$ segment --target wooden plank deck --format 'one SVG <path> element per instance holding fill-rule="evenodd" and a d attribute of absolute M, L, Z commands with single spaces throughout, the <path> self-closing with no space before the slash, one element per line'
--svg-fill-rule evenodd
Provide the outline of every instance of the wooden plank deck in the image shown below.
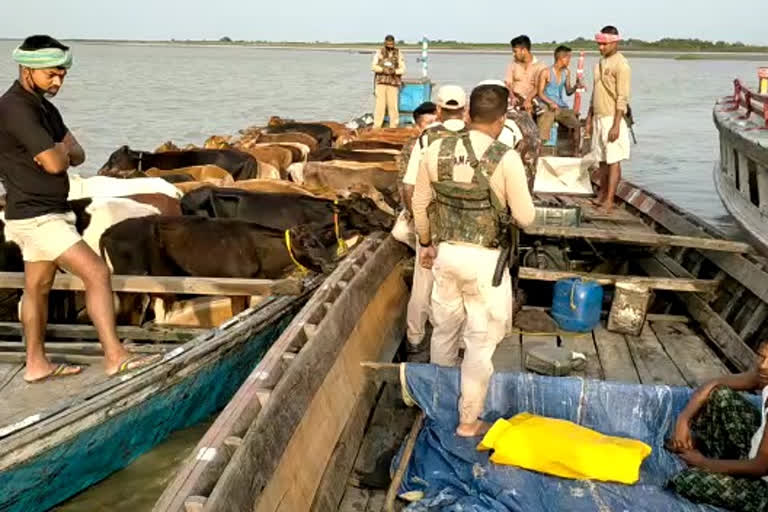
<path fill-rule="evenodd" d="M 0 363 L 0 403 L 4 404 L 0 412 L 0 436 L 10 427 L 33 417 L 40 412 L 48 410 L 58 403 L 78 395 L 91 387 L 99 385 L 109 379 L 100 364 L 84 365 L 81 374 L 74 376 L 32 384 L 26 383 L 23 378 L 24 373 L 23 364 L 19 363 Z M 51 359 L 55 362 L 59 359 L 52 355 Z M 4 375 L 7 380 L 3 383 Z"/>

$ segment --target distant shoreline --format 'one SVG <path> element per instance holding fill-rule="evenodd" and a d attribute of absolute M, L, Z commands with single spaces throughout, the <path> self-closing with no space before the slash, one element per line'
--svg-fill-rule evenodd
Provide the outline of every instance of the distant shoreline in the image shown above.
<path fill-rule="evenodd" d="M 356 53 L 371 53 L 381 46 L 376 43 L 335 43 L 226 41 L 186 40 L 155 41 L 145 40 L 65 39 L 67 43 L 88 45 L 145 46 L 206 48 L 249 48 L 263 50 L 283 50 L 326 51 Z M 737 49 L 727 49 L 719 51 L 683 48 L 645 49 L 624 48 L 620 51 L 629 56 L 643 58 L 663 58 L 679 60 L 740 60 L 765 61 L 768 65 L 768 52 L 761 47 L 744 46 Z M 507 45 L 500 44 L 446 43 L 430 44 L 429 53 L 459 54 L 510 55 L 511 51 Z M 539 54 L 551 53 L 555 45 L 551 44 L 533 44 L 533 52 Z M 421 53 L 421 46 L 416 44 L 399 44 L 405 53 Z M 573 46 L 573 51 L 583 51 L 589 55 L 597 55 L 597 49 L 593 47 L 580 48 Z M 17 39 L 0 39 L 13 42 Z"/>

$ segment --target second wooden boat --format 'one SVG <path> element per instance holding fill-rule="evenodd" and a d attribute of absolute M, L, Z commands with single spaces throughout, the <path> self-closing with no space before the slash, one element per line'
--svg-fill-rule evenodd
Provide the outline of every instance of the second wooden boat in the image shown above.
<path fill-rule="evenodd" d="M 344 261 L 292 323 L 206 435 L 156 505 L 156 511 L 277 511 L 382 510 L 387 500 L 386 488 L 376 489 L 375 469 L 383 464 L 385 477 L 389 457 L 407 434 L 415 415 L 392 403 L 398 393 L 380 392 L 378 381 L 365 378 L 359 365 L 366 361 L 390 362 L 404 330 L 403 319 L 407 293 L 402 276 L 408 253 L 390 238 L 366 241 L 357 256 Z M 550 203 L 582 206 L 585 222 L 575 229 L 533 225 L 522 238 L 520 281 L 530 300 L 524 309 L 540 309 L 552 297 L 545 282 L 580 274 L 609 286 L 618 282 L 634 282 L 655 290 L 655 298 L 642 333 L 636 336 L 608 332 L 603 324 L 581 337 L 562 332 L 536 333 L 512 331 L 498 348 L 493 362 L 499 371 L 522 372 L 525 349 L 537 343 L 561 344 L 585 354 L 588 362 L 574 375 L 587 379 L 601 379 L 651 385 L 695 385 L 716 375 L 747 368 L 754 359 L 753 346 L 768 335 L 768 274 L 763 268 L 765 261 L 743 243 L 726 240 L 716 228 L 632 183 L 622 182 L 618 190 L 619 208 L 610 218 L 591 208 L 585 199 L 561 194 L 539 198 Z M 390 492 L 387 510 L 393 510 L 397 487 Z"/>

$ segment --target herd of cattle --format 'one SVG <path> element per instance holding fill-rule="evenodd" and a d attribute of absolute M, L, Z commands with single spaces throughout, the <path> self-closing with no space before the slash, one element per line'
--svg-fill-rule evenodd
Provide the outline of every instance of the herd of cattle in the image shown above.
<path fill-rule="evenodd" d="M 209 138 L 202 148 L 188 147 L 181 149 L 168 142 L 153 152 L 137 151 L 124 146 L 115 151 L 95 177 L 70 176 L 70 202 L 85 242 L 106 260 L 115 274 L 212 277 L 279 278 L 300 265 L 318 272 L 329 271 L 340 257 L 337 250 L 343 239 L 392 228 L 398 203 L 396 159 L 404 142 L 415 134 L 410 128 L 369 130 L 354 134 L 338 123 L 326 122 L 299 123 L 273 118 L 265 128 L 243 130 L 238 138 L 217 136 Z M 4 241 L 0 264 L 4 271 L 20 271 L 23 267 L 18 247 Z"/>

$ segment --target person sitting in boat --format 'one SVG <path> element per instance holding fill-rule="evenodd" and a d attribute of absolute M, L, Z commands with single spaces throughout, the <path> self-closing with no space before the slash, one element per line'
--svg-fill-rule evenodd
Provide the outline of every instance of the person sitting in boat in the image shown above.
<path fill-rule="evenodd" d="M 21 317 L 26 347 L 26 364 L 24 378 L 27 382 L 40 382 L 50 378 L 65 377 L 81 373 L 82 367 L 65 364 L 53 365 L 44 350 L 49 294 L 58 267 L 65 268 L 80 278 L 85 285 L 87 311 L 97 330 L 104 350 L 106 373 L 112 375 L 153 363 L 149 358 L 133 357 L 121 344 L 116 332 L 109 270 L 104 261 L 82 240 L 75 227 L 75 216 L 67 201 L 69 189 L 68 167 L 81 165 L 86 160 L 83 149 L 65 124 L 59 111 L 49 100 L 59 92 L 73 60 L 71 49 L 50 36 L 39 35 L 27 38 L 13 53 L 13 58 L 20 68 L 18 78 L 0 99 L 0 166 L 4 186 L 7 191 L 5 214 L 5 238 L 20 246 L 24 262 L 25 285 L 21 308 Z"/>
<path fill-rule="evenodd" d="M 666 443 L 669 450 L 678 454 L 690 467 L 672 478 L 668 484 L 671 489 L 692 501 L 740 511 L 768 511 L 768 438 L 765 434 L 766 414 L 768 407 L 768 340 L 764 340 L 758 348 L 756 367 L 744 373 L 720 377 L 706 383 L 697 389 L 677 420 L 673 437 Z M 754 406 L 742 395 L 740 391 L 762 391 L 759 408 Z"/>
<path fill-rule="evenodd" d="M 569 69 L 572 51 L 569 47 L 561 45 L 554 52 L 554 65 L 550 68 L 541 72 L 538 79 L 538 97 L 543 110 L 539 115 L 537 121 L 541 142 L 547 142 L 550 138 L 550 131 L 555 121 L 564 125 L 578 132 L 581 124 L 577 115 L 570 107 L 566 97 L 574 94 L 580 85 L 578 81 L 572 85 Z"/>
<path fill-rule="evenodd" d="M 466 93 L 462 87 L 454 85 L 445 85 L 439 89 L 437 96 L 437 121 L 426 127 L 417 139 L 408 158 L 407 168 L 402 180 L 404 203 L 408 212 L 412 210 L 411 201 L 424 150 L 437 140 L 466 130 L 464 119 L 466 108 Z M 421 351 L 431 308 L 431 297 L 433 282 L 432 272 L 419 264 L 421 249 L 416 247 L 416 262 L 407 313 L 407 326 L 406 333 L 408 350 L 413 353 Z"/>
<path fill-rule="evenodd" d="M 535 212 L 521 159 L 514 150 L 497 141 L 506 120 L 509 90 L 499 85 L 485 85 L 474 88 L 470 100 L 470 126 L 468 132 L 439 139 L 429 146 L 422 157 L 412 200 L 414 221 L 421 250 L 421 265 L 433 272 L 432 307 L 434 326 L 431 342 L 431 362 L 438 365 L 455 366 L 459 364 L 459 337 L 463 334 L 466 348 L 461 366 L 461 391 L 457 435 L 467 437 L 482 435 L 490 425 L 480 420 L 493 367 L 491 359 L 497 345 L 504 336 L 508 314 L 507 289 L 512 287 L 500 247 L 508 247 L 516 237 L 510 221 L 523 228 L 534 221 Z M 500 286 L 493 286 L 497 266 L 501 269 Z"/>
<path fill-rule="evenodd" d="M 520 35 L 509 41 L 513 51 L 513 59 L 508 66 L 505 77 L 505 82 L 510 92 L 510 99 L 512 104 L 521 108 L 529 113 L 533 113 L 534 107 L 533 103 L 537 94 L 537 82 L 540 72 L 547 67 L 537 59 L 531 52 L 531 39 L 526 35 Z"/>
<path fill-rule="evenodd" d="M 385 114 L 389 114 L 389 127 L 399 127 L 399 92 L 406 69 L 404 56 L 395 45 L 395 37 L 388 34 L 385 39 L 385 45 L 374 54 L 372 65 L 372 69 L 375 74 L 375 93 L 374 128 L 382 128 Z"/>

